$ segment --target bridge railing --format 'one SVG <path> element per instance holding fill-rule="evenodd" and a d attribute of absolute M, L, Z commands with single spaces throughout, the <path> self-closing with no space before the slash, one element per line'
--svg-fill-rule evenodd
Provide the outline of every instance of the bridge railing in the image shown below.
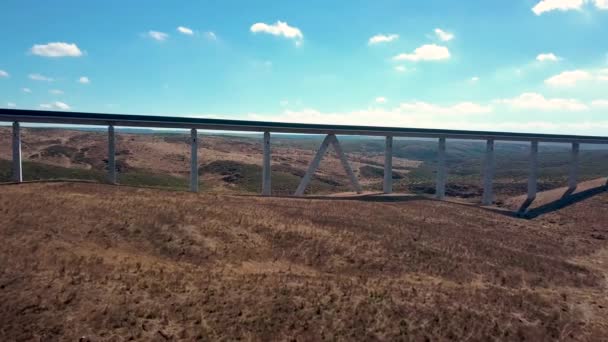
<path fill-rule="evenodd" d="M 22 166 L 20 123 L 32 123 L 107 126 L 108 130 L 108 182 L 117 183 L 115 151 L 115 126 L 179 129 L 191 129 L 191 166 L 190 191 L 198 192 L 198 129 L 263 133 L 263 158 L 262 195 L 271 196 L 271 154 L 270 143 L 271 133 L 322 134 L 326 136 L 303 177 L 294 195 L 303 196 L 306 189 L 329 145 L 333 146 L 350 180 L 353 189 L 360 194 L 361 188 L 336 135 L 381 136 L 386 138 L 383 189 L 386 194 L 392 193 L 392 153 L 394 137 L 434 138 L 438 140 L 438 155 L 436 175 L 436 199 L 444 199 L 446 187 L 446 147 L 448 139 L 480 140 L 486 142 L 483 173 L 483 188 L 482 205 L 490 205 L 494 202 L 493 180 L 495 172 L 495 162 L 494 147 L 496 141 L 530 142 L 528 189 L 528 200 L 532 201 L 536 197 L 538 180 L 538 148 L 540 143 L 567 143 L 571 145 L 571 153 L 568 182 L 569 189 L 575 189 L 578 183 L 579 157 L 580 144 L 608 144 L 608 137 L 596 136 L 567 135 L 435 129 L 310 124 L 213 119 L 161 116 L 111 114 L 7 109 L 0 109 L 0 121 L 13 122 L 12 147 L 12 175 L 14 182 L 23 182 Z"/>

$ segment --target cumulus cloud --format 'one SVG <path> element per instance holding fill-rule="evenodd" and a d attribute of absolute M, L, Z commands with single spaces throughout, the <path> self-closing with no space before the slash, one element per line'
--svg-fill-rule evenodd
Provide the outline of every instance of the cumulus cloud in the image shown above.
<path fill-rule="evenodd" d="M 153 39 L 159 41 L 164 41 L 170 36 L 166 33 L 152 30 L 148 32 L 148 36 Z"/>
<path fill-rule="evenodd" d="M 36 73 L 32 74 L 29 74 L 29 78 L 36 81 L 41 81 L 52 82 L 53 80 L 52 78 L 44 76 L 44 75 Z"/>
<path fill-rule="evenodd" d="M 8 102 L 7 105 L 8 108 L 13 108 L 17 107 L 16 103 L 10 102 Z"/>
<path fill-rule="evenodd" d="M 394 34 L 389 34 L 387 35 L 383 34 L 379 34 L 372 37 L 368 40 L 368 45 L 373 45 L 381 43 L 386 43 L 394 41 L 398 39 L 400 35 Z"/>
<path fill-rule="evenodd" d="M 189 35 L 193 35 L 194 33 L 192 29 L 183 26 L 179 26 L 178 28 L 177 26 L 177 31 L 182 34 Z"/>
<path fill-rule="evenodd" d="M 278 21 L 274 24 L 258 23 L 253 24 L 249 30 L 253 33 L 263 33 L 270 34 L 276 36 L 281 36 L 285 38 L 295 40 L 297 45 L 299 45 L 303 39 L 303 34 L 299 28 L 290 26 L 287 22 Z"/>
<path fill-rule="evenodd" d="M 78 79 L 78 81 L 79 83 L 84 84 L 88 84 L 90 83 L 90 79 L 88 77 L 84 76 L 83 76 Z"/>
<path fill-rule="evenodd" d="M 51 103 L 45 104 L 40 104 L 40 108 L 48 110 L 70 110 L 70 106 L 65 103 L 58 101 L 56 101 Z"/>
<path fill-rule="evenodd" d="M 386 97 L 377 97 L 375 100 L 375 102 L 379 104 L 383 104 L 387 102 L 388 101 Z"/>
<path fill-rule="evenodd" d="M 214 32 L 210 31 L 206 32 L 205 33 L 205 37 L 210 40 L 213 40 L 214 41 L 218 39 L 216 34 Z"/>
<path fill-rule="evenodd" d="M 542 62 L 556 62 L 560 60 L 560 58 L 554 54 L 552 53 L 540 53 L 536 58 L 537 61 Z"/>
<path fill-rule="evenodd" d="M 591 102 L 591 105 L 594 107 L 608 108 L 608 100 L 604 99 L 599 99 Z"/>
<path fill-rule="evenodd" d="M 3 70 L 0 70 L 0 78 L 7 78 L 9 77 L 9 73 Z"/>
<path fill-rule="evenodd" d="M 434 31 L 438 39 L 439 39 L 446 42 L 451 40 L 454 38 L 454 34 L 449 32 L 447 32 L 439 28 L 436 28 Z"/>
<path fill-rule="evenodd" d="M 408 70 L 405 66 L 401 65 L 397 66 L 395 66 L 394 69 L 398 72 L 406 72 Z"/>
<path fill-rule="evenodd" d="M 478 82 L 480 79 L 478 76 L 475 76 L 471 78 L 470 81 L 474 83 Z"/>
<path fill-rule="evenodd" d="M 554 11 L 558 10 L 558 11 L 581 10 L 584 4 L 589 3 L 593 4 L 596 8 L 604 10 L 608 9 L 608 0 L 541 0 L 531 9 L 536 15 L 540 15 L 547 12 Z"/>
<path fill-rule="evenodd" d="M 479 104 L 472 102 L 462 102 L 449 106 L 445 106 L 419 101 L 409 102 L 401 103 L 400 110 L 406 113 L 415 114 L 440 115 L 455 115 L 459 116 L 466 115 L 474 115 L 491 113 L 493 110 L 492 106 Z"/>
<path fill-rule="evenodd" d="M 559 74 L 551 77 L 545 80 L 545 84 L 552 86 L 558 87 L 563 86 L 573 86 L 582 81 L 588 81 L 593 79 L 593 75 L 589 72 L 584 70 L 575 70 L 571 71 L 566 71 Z"/>
<path fill-rule="evenodd" d="M 448 59 L 451 57 L 450 53 L 447 47 L 441 46 L 434 44 L 427 44 L 415 49 L 413 53 L 404 53 L 398 55 L 392 58 L 397 61 L 406 60 L 415 62 L 422 61 L 436 61 Z"/>
<path fill-rule="evenodd" d="M 25 93 L 31 93 L 31 89 L 29 88 L 22 88 L 22 91 Z"/>
<path fill-rule="evenodd" d="M 83 55 L 82 51 L 78 47 L 75 43 L 55 42 L 50 42 L 52 43 L 35 45 L 29 50 L 32 54 L 45 57 L 79 57 Z"/>
<path fill-rule="evenodd" d="M 557 98 L 545 98 L 542 94 L 534 93 L 524 93 L 514 98 L 498 100 L 496 102 L 508 105 L 514 109 L 534 110 L 553 111 L 583 111 L 589 108 L 587 105 L 575 99 Z"/>
<path fill-rule="evenodd" d="M 61 95 L 65 93 L 61 90 L 57 89 L 52 89 L 48 91 L 50 92 L 48 93 L 56 95 Z"/>
<path fill-rule="evenodd" d="M 493 111 L 491 107 L 469 102 L 465 102 L 446 106 L 422 102 L 408 102 L 391 109 L 380 107 L 340 113 L 322 112 L 315 109 L 305 109 L 297 111 L 286 110 L 279 115 L 257 114 L 249 114 L 249 118 L 253 120 L 304 123 L 338 124 L 403 127 L 456 128 L 471 128 L 470 121 L 461 118 L 471 115 L 487 114 Z"/>

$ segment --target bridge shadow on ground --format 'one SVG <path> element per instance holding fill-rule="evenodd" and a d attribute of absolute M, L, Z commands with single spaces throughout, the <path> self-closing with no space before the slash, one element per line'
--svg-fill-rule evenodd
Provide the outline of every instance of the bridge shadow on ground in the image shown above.
<path fill-rule="evenodd" d="M 559 210 L 585 200 L 608 190 L 608 184 L 596 187 L 587 189 L 579 192 L 575 192 L 576 189 L 567 189 L 560 198 L 554 201 L 543 204 L 537 207 L 530 208 L 534 201 L 529 199 L 525 201 L 515 214 L 518 217 L 529 219 L 533 219 L 545 214 Z"/>
<path fill-rule="evenodd" d="M 526 219 L 533 219 L 548 213 L 556 211 L 585 200 L 608 190 L 608 184 L 584 189 L 577 192 L 577 189 L 568 189 L 564 191 L 558 199 L 541 204 L 537 206 L 533 206 L 535 200 L 527 199 L 515 210 L 504 207 L 480 207 L 476 204 L 453 200 L 447 200 L 446 202 L 457 205 L 468 207 L 474 206 L 490 212 L 496 213 L 510 217 Z M 436 199 L 425 195 L 409 194 L 394 194 L 372 193 L 371 194 L 340 196 L 323 196 L 321 195 L 300 197 L 304 199 L 331 200 L 348 200 L 374 202 L 393 203 L 427 200 L 430 201 L 436 201 Z M 290 196 L 285 198 L 295 198 Z"/>

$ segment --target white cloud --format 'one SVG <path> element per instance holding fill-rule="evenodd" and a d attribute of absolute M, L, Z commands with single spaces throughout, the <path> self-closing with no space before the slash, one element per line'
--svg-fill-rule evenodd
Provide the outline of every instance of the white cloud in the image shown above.
<path fill-rule="evenodd" d="M 281 106 L 284 107 L 288 105 L 289 103 L 289 101 L 287 100 L 281 100 L 280 103 Z"/>
<path fill-rule="evenodd" d="M 541 15 L 543 13 L 556 10 L 564 11 L 571 10 L 580 10 L 584 4 L 584 0 L 542 0 L 536 4 L 531 10 L 537 15 Z"/>
<path fill-rule="evenodd" d="M 594 0 L 594 3 L 597 8 L 602 9 L 608 9 L 608 0 Z"/>
<path fill-rule="evenodd" d="M 412 114 L 439 115 L 455 115 L 459 116 L 466 115 L 474 115 L 491 113 L 493 110 L 492 106 L 483 105 L 471 102 L 462 102 L 449 106 L 445 106 L 419 101 L 409 102 L 401 103 L 400 110 L 405 113 Z"/>
<path fill-rule="evenodd" d="M 217 40 L 217 36 L 214 32 L 210 31 L 206 32 L 205 33 L 205 37 L 210 40 L 215 40 L 213 41 Z"/>
<path fill-rule="evenodd" d="M 608 0 L 541 0 L 531 9 L 536 15 L 540 15 L 546 12 L 557 10 L 562 11 L 577 10 L 581 10 L 584 4 L 588 3 L 592 3 L 595 7 L 601 10 L 605 10 L 608 9 Z"/>
<path fill-rule="evenodd" d="M 303 35 L 300 29 L 296 27 L 289 26 L 289 23 L 278 21 L 274 24 L 256 23 L 251 26 L 250 31 L 253 33 L 265 33 L 277 36 L 281 36 L 286 38 L 296 40 L 296 45 L 300 45 L 303 38 Z"/>
<path fill-rule="evenodd" d="M 542 94 L 534 93 L 523 93 L 517 97 L 509 99 L 496 100 L 495 102 L 508 105 L 514 109 L 534 110 L 553 111 L 583 111 L 588 109 L 587 105 L 575 99 L 553 98 L 545 98 Z"/>
<path fill-rule="evenodd" d="M 29 76 L 28 77 L 33 80 L 40 81 L 52 82 L 53 80 L 52 78 L 48 77 L 45 76 L 37 73 L 33 74 L 29 74 Z"/>
<path fill-rule="evenodd" d="M 381 43 L 386 43 L 394 41 L 398 39 L 400 35 L 394 34 L 385 35 L 383 34 L 379 34 L 372 37 L 368 40 L 368 45 L 373 45 Z"/>
<path fill-rule="evenodd" d="M 376 103 L 381 104 L 387 103 L 388 99 L 384 97 L 377 97 L 375 100 Z"/>
<path fill-rule="evenodd" d="M 84 76 L 83 76 L 78 79 L 78 81 L 79 83 L 84 84 L 88 84 L 90 83 L 90 79 L 88 77 Z"/>
<path fill-rule="evenodd" d="M 178 28 L 177 26 L 177 31 L 183 34 L 188 35 L 193 35 L 194 33 L 192 29 L 183 26 L 179 26 Z M 162 38 L 161 40 L 163 40 Z"/>
<path fill-rule="evenodd" d="M 55 110 L 53 109 L 62 110 L 70 110 L 70 106 L 65 103 L 58 101 L 53 102 L 48 104 L 42 104 L 41 103 L 40 108 L 50 110 Z"/>
<path fill-rule="evenodd" d="M 78 47 L 75 43 L 56 42 L 52 42 L 47 44 L 35 45 L 30 49 L 30 52 L 35 55 L 47 57 L 79 57 L 83 55 L 82 51 Z"/>
<path fill-rule="evenodd" d="M 541 62 L 545 62 L 547 61 L 552 62 L 556 62 L 560 60 L 560 58 L 554 54 L 552 53 L 540 53 L 536 58 L 537 61 Z"/>
<path fill-rule="evenodd" d="M 451 40 L 454 38 L 454 34 L 449 32 L 447 32 L 439 28 L 436 28 L 434 31 L 437 37 L 438 38 L 442 41 L 446 42 Z"/>
<path fill-rule="evenodd" d="M 481 79 L 477 76 L 475 76 L 471 78 L 470 81 L 475 83 L 476 82 L 477 82 Z"/>
<path fill-rule="evenodd" d="M 7 105 L 8 108 L 14 108 L 18 106 L 16 104 L 12 102 L 8 102 Z"/>
<path fill-rule="evenodd" d="M 597 107 L 608 108 L 608 100 L 602 99 L 598 99 L 600 100 L 595 100 L 591 102 L 591 105 L 595 107 Z"/>
<path fill-rule="evenodd" d="M 159 41 L 164 41 L 170 36 L 166 33 L 152 30 L 148 32 L 148 36 L 153 39 Z"/>
<path fill-rule="evenodd" d="M 8 72 L 4 71 L 5 70 L 0 70 L 0 78 L 8 78 L 9 76 Z"/>
<path fill-rule="evenodd" d="M 393 57 L 393 59 L 398 61 L 405 60 L 416 62 L 421 61 L 437 61 L 442 60 L 449 59 L 451 55 L 447 47 L 437 45 L 433 44 L 428 44 L 420 47 L 414 50 L 414 52 L 409 54 L 405 53 Z"/>
<path fill-rule="evenodd" d="M 61 95 L 65 93 L 61 90 L 57 89 L 52 89 L 48 91 L 50 92 L 49 93 L 56 95 Z"/>
<path fill-rule="evenodd" d="M 406 72 L 408 70 L 405 66 L 401 65 L 397 66 L 395 66 L 394 69 L 399 72 Z"/>
<path fill-rule="evenodd" d="M 22 91 L 25 93 L 31 93 L 31 89 L 27 88 L 22 88 Z"/>
<path fill-rule="evenodd" d="M 566 71 L 545 80 L 545 84 L 558 87 L 561 86 L 574 86 L 577 82 L 584 81 L 592 80 L 593 76 L 590 72 L 582 70 L 575 70 L 573 71 Z"/>

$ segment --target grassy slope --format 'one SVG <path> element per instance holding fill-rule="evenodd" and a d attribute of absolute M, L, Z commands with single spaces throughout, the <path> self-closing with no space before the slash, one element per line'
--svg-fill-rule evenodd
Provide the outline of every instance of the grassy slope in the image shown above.
<path fill-rule="evenodd" d="M 144 189 L 110 187 L 97 184 L 58 184 L 4 185 L 0 194 L 0 238 L 3 242 L 0 254 L 0 340 L 79 340 L 125 340 L 131 338 L 146 340 L 250 340 L 413 340 L 600 340 L 608 334 L 606 282 L 608 260 L 606 220 L 608 197 L 603 194 L 560 211 L 528 222 L 472 207 L 418 199 L 397 203 L 334 200 L 330 201 L 204 195 Z"/>

